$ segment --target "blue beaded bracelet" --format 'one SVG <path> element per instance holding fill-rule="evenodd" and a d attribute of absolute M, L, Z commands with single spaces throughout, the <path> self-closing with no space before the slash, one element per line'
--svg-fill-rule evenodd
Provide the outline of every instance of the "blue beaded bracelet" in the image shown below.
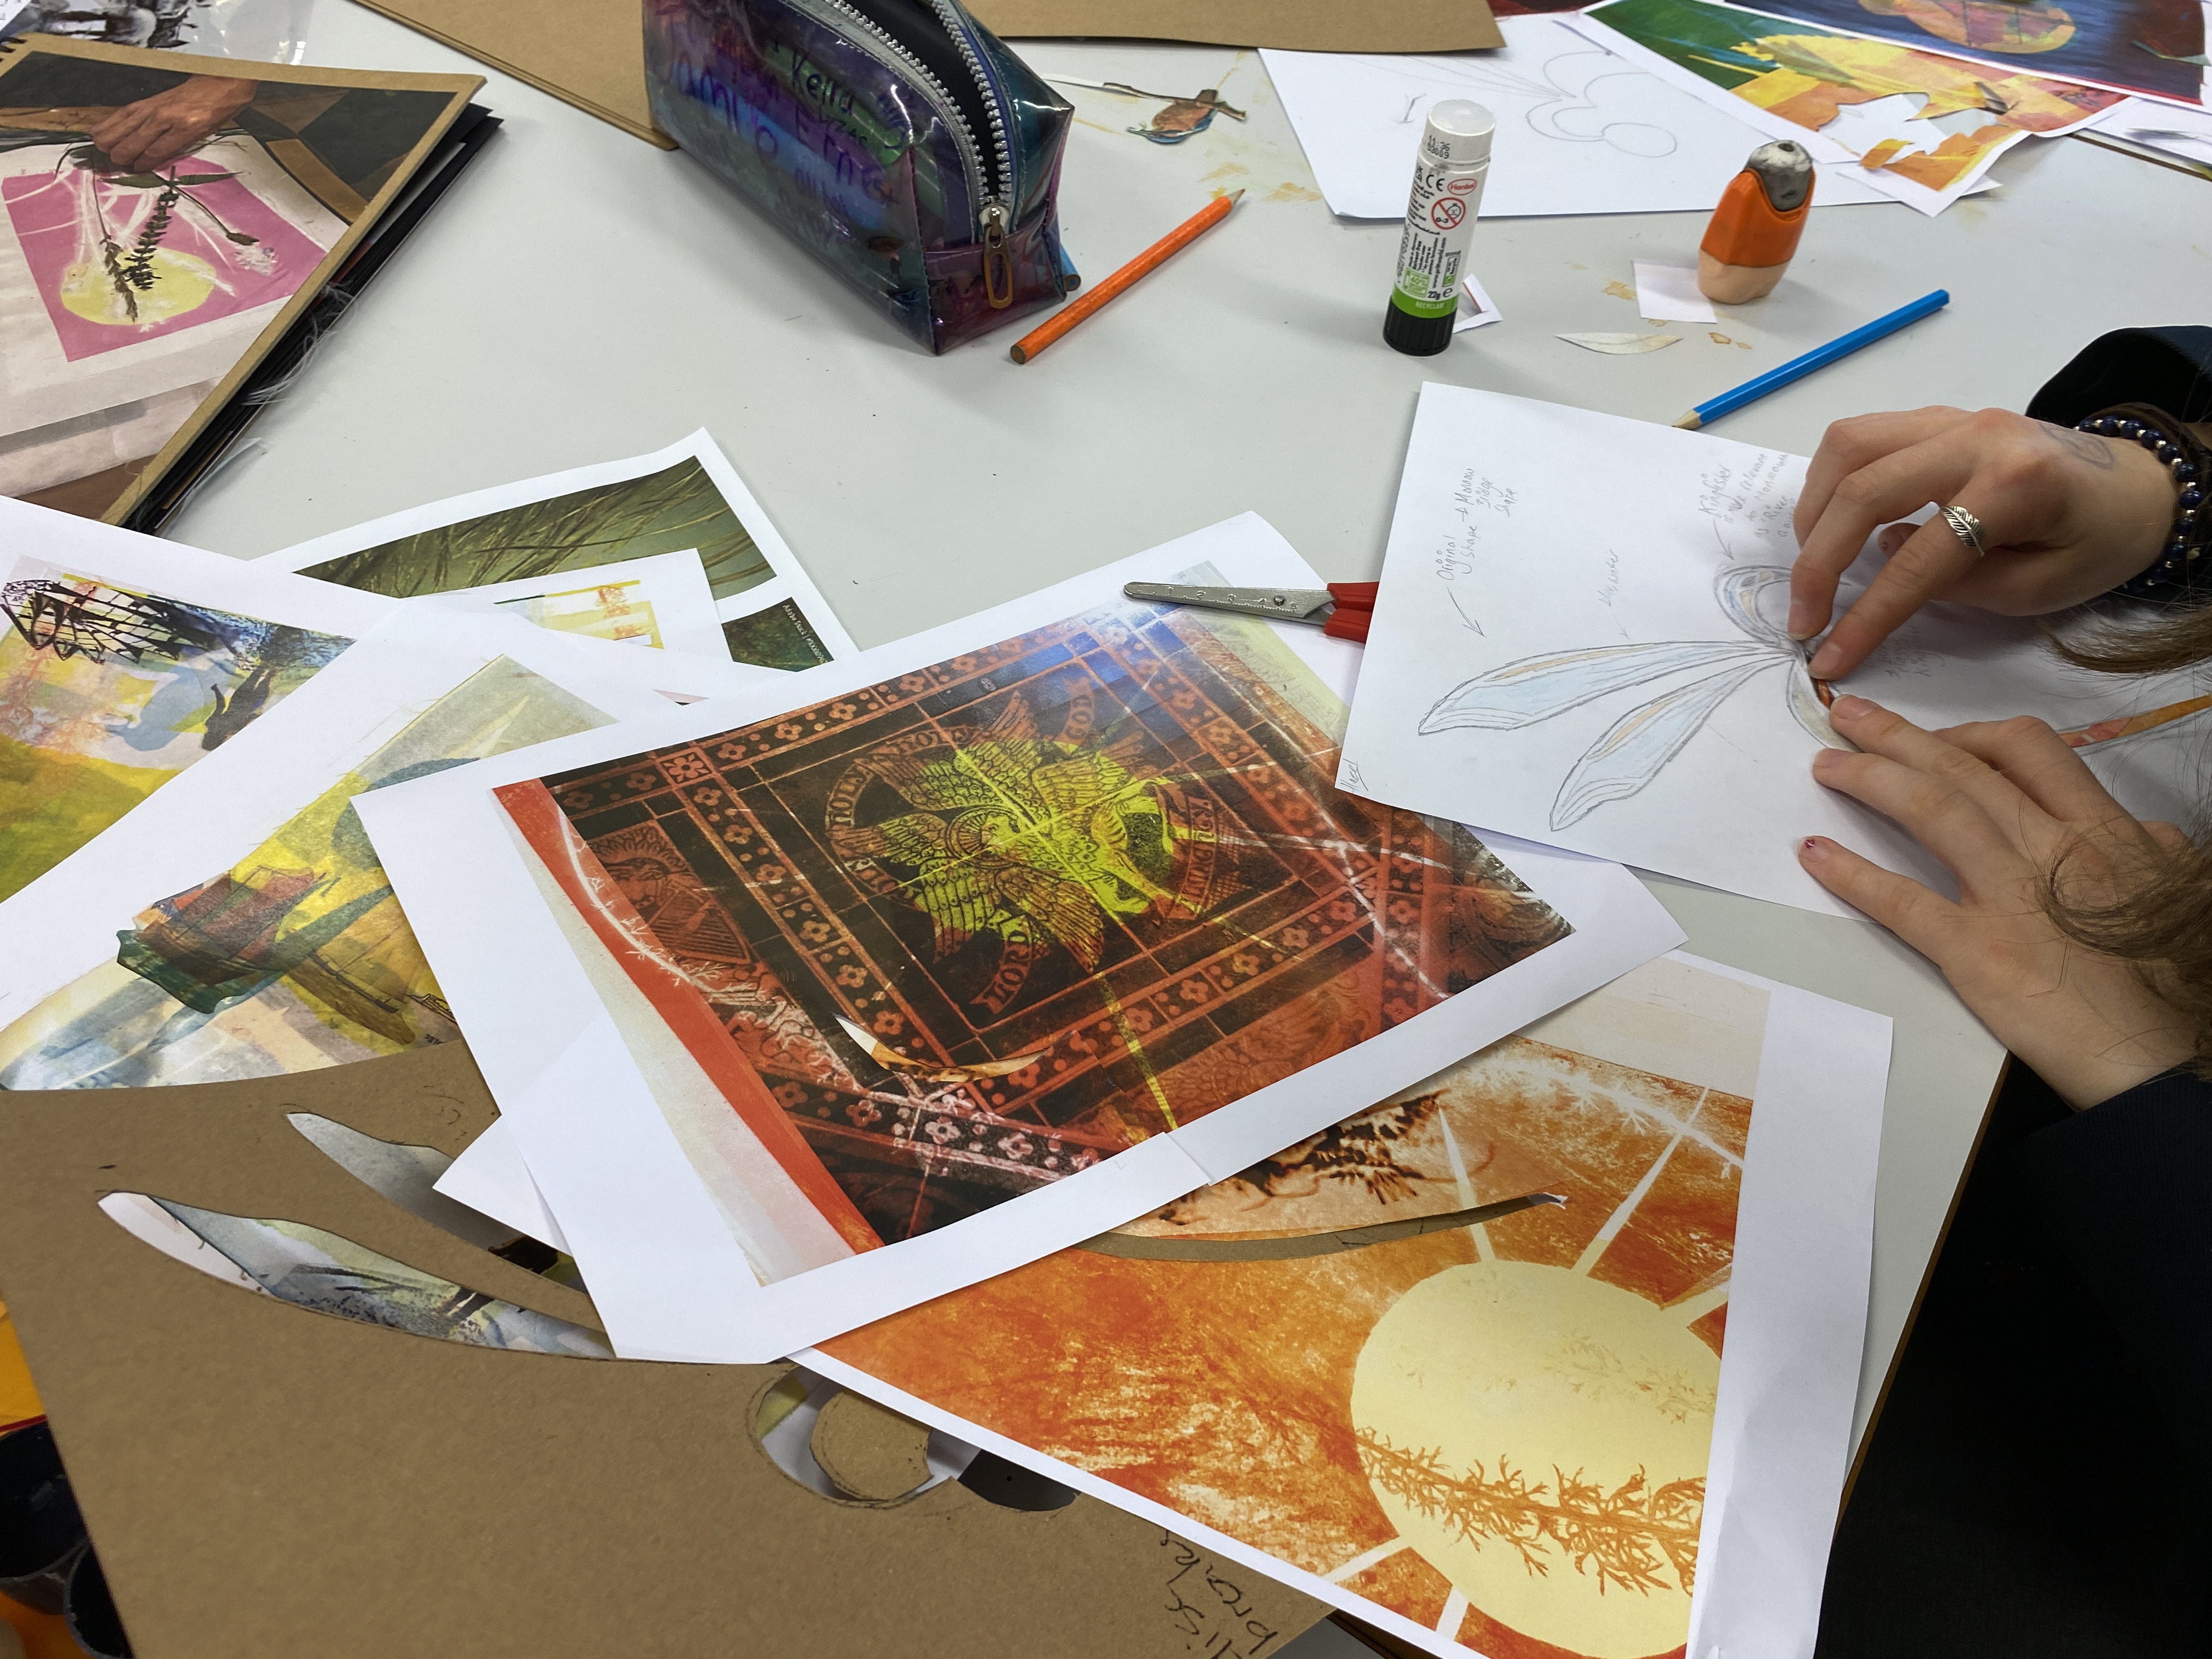
<path fill-rule="evenodd" d="M 2094 434 L 2136 441 L 2167 466 L 2177 489 L 2177 513 L 2159 557 L 2145 571 L 2110 590 L 2113 595 L 2166 604 L 2195 603 L 2212 597 L 2212 583 L 2201 588 L 2197 582 L 2212 539 L 2212 515 L 2202 512 L 2207 483 L 2212 481 L 2212 456 L 2184 423 L 2154 406 L 2130 404 L 2102 410 L 2077 422 L 2077 429 Z"/>

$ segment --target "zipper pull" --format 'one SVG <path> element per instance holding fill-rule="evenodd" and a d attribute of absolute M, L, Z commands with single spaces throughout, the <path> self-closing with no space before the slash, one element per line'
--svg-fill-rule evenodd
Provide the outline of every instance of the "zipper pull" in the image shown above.
<path fill-rule="evenodd" d="M 1010 256 L 1006 250 L 1006 215 L 1005 208 L 995 201 L 984 205 L 980 216 L 983 228 L 983 267 L 988 305 L 994 309 L 1008 308 L 1013 298 L 1014 284 Z"/>

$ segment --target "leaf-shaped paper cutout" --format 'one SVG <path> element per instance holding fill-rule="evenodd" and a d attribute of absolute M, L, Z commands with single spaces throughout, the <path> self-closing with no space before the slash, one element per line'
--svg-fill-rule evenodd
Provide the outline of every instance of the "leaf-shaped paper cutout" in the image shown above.
<path fill-rule="evenodd" d="M 1461 684 L 1437 702 L 1417 727 L 1422 735 L 1458 727 L 1500 730 L 1518 728 L 1626 687 L 1645 684 L 1678 672 L 1700 668 L 1753 654 L 1767 655 L 1762 647 L 1741 641 L 1635 644 L 1548 653 L 1516 659 Z"/>
<path fill-rule="evenodd" d="M 1785 697 L 1791 712 L 1802 727 L 1825 746 L 1856 753 L 1856 746 L 1835 732 L 1808 671 L 1804 659 L 1795 653 L 1787 672 Z"/>
<path fill-rule="evenodd" d="M 599 1333 L 504 1301 L 490 1298 L 319 1229 L 290 1221 L 243 1218 L 139 1194 L 114 1194 L 100 1206 L 131 1231 L 174 1257 L 225 1279 L 225 1261 L 276 1298 L 344 1318 L 478 1346 L 595 1358 L 613 1357 Z M 173 1220 L 180 1234 L 173 1243 L 153 1234 L 143 1216 L 126 1221 L 118 1205 L 131 1204 L 143 1212 L 149 1203 Z M 214 1258 L 190 1249 L 194 1239 L 211 1248 Z"/>
<path fill-rule="evenodd" d="M 1640 334 L 1599 331 L 1560 334 L 1556 337 L 1587 349 L 1607 355 L 1636 355 L 1657 350 L 1678 343 L 1681 337 L 1668 334 Z"/>
<path fill-rule="evenodd" d="M 1638 706 L 1616 721 L 1575 764 L 1556 798 L 1550 821 L 1553 831 L 1565 830 L 1601 804 L 1636 793 L 1649 784 L 1701 728 L 1711 714 L 1746 682 L 1779 659 L 1764 653 L 1760 660 L 1747 666 L 1723 671 Z"/>
<path fill-rule="evenodd" d="M 1745 566 L 1723 568 L 1715 580 L 1715 598 L 1730 621 L 1749 635 L 1797 653 L 1801 647 L 1789 635 L 1786 626 L 1763 615 L 1759 607 L 1761 599 L 1778 586 L 1786 590 L 1791 573 L 1787 566 Z"/>

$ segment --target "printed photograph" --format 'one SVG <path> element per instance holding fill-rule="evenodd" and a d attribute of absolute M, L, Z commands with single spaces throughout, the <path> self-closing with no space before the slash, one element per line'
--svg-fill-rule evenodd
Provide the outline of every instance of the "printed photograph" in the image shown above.
<path fill-rule="evenodd" d="M 653 1022 L 718 1091 L 713 1114 L 741 1121 L 748 1140 L 692 1137 L 694 1166 L 731 1216 L 773 1211 L 768 1194 L 798 1194 L 850 1252 L 926 1234 L 1084 1169 L 1382 1032 L 1566 935 L 1567 925 L 1471 836 L 1335 792 L 1336 745 L 1299 704 L 1328 692 L 1265 630 L 1123 602 L 753 726 L 496 792 L 564 905 Z M 776 1278 L 771 1241 L 746 1241 L 756 1270 Z"/>
<path fill-rule="evenodd" d="M 1694 1584 L 1744 1153 L 1765 1019 L 1765 992 L 1680 963 L 1660 961 L 1520 1037 L 1507 1039 L 1413 1090 L 1122 1231 L 821 1345 L 830 1355 L 916 1397 L 1127 1489 L 1425 1626 L 1486 1659 L 1644 1659 L 1683 1652 Z M 1516 1200 L 1537 1200 L 1484 1224 L 1346 1249 L 1346 1231 Z M 1306 1254 L 1239 1260 L 1219 1245 L 1261 1238 L 1307 1242 Z M 1607 1054 L 1668 1065 L 1669 1075 Z"/>
<path fill-rule="evenodd" d="M 690 458 L 644 477 L 556 495 L 422 532 L 301 568 L 303 574 L 389 597 L 405 598 L 555 575 L 665 553 L 697 550 L 715 600 L 727 599 L 769 581 L 775 574 L 769 559 L 698 460 Z M 811 667 L 832 656 L 795 602 L 787 599 L 752 616 L 731 618 L 722 628 L 732 659 L 785 669 Z"/>
<path fill-rule="evenodd" d="M 2033 61 L 2001 71 L 1882 40 L 1872 40 L 1701 0 L 1619 0 L 1590 13 L 1595 20 L 1722 89 L 1810 131 L 1824 133 L 1858 155 L 1859 162 L 1942 193 L 1969 181 L 1984 161 L 2028 135 L 2059 132 L 2118 104 L 2123 94 L 2037 76 Z M 1900 94 L 1919 103 L 1906 128 L 1926 131 L 1907 140 L 1881 122 L 1856 134 L 1851 111 Z"/>
<path fill-rule="evenodd" d="M 21 558 L 0 580 L 0 608 L 8 627 L 0 635 L 0 899 L 13 894 L 92 839 L 181 771 L 217 748 L 336 659 L 352 641 L 119 586 Z"/>
<path fill-rule="evenodd" d="M 326 788 L 246 857 L 191 889 L 149 900 L 119 938 L 116 958 L 57 991 L 0 1033 L 0 1088 L 91 1088 L 225 1080 L 314 1069 L 455 1039 L 459 1034 L 350 800 L 356 794 L 606 724 L 599 710 L 517 664 L 502 659 L 477 672 Z"/>
<path fill-rule="evenodd" d="M 453 93 L 212 75 L 85 55 L 38 40 L 0 63 L 0 491 L 92 518 L 109 513 L 276 317 L 463 96 Z"/>

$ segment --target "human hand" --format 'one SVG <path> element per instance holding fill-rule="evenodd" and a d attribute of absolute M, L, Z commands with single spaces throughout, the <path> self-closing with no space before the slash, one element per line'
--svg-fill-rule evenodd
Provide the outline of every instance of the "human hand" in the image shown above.
<path fill-rule="evenodd" d="M 2192 1058 L 2193 1024 L 2160 998 L 2133 963 L 2092 951 L 2061 931 L 2045 908 L 2053 871 L 2063 902 L 2094 907 L 2118 901 L 2182 836 L 2172 824 L 2138 823 L 2111 798 L 2081 758 L 2042 720 L 1971 723 L 1931 733 L 1862 698 L 1844 696 L 1829 711 L 1832 722 L 1862 752 L 1823 749 L 1813 761 L 1815 781 L 1886 813 L 1909 830 L 1958 877 L 1961 896 L 1956 903 L 1821 836 L 1800 843 L 1801 862 L 1830 891 L 1883 925 L 1936 963 L 1974 1014 L 2076 1109 L 2089 1107 Z"/>
<path fill-rule="evenodd" d="M 172 88 L 114 110 L 91 128 L 88 136 L 94 146 L 120 168 L 143 170 L 156 167 L 182 154 L 232 119 L 257 94 L 259 82 L 247 79 L 194 76 Z"/>
<path fill-rule="evenodd" d="M 2176 510 L 2176 493 L 2166 468 L 2139 445 L 2038 422 L 2008 411 L 1935 407 L 1843 420 L 1830 427 L 1811 463 L 1794 517 L 1801 550 L 1793 569 L 1789 628 L 1795 638 L 1813 638 L 1831 619 L 1837 583 L 1876 527 L 1889 523 L 1879 544 L 1887 562 L 1815 653 L 1808 667 L 1814 678 L 1838 679 L 1859 665 L 1881 641 L 1929 599 L 1943 598 L 2006 616 L 2040 615 L 2089 599 L 2149 568 L 2163 547 Z M 1985 526 L 1988 556 L 1979 558 L 1939 516 L 1921 527 L 1891 522 L 1933 502 L 1971 511 Z"/>

